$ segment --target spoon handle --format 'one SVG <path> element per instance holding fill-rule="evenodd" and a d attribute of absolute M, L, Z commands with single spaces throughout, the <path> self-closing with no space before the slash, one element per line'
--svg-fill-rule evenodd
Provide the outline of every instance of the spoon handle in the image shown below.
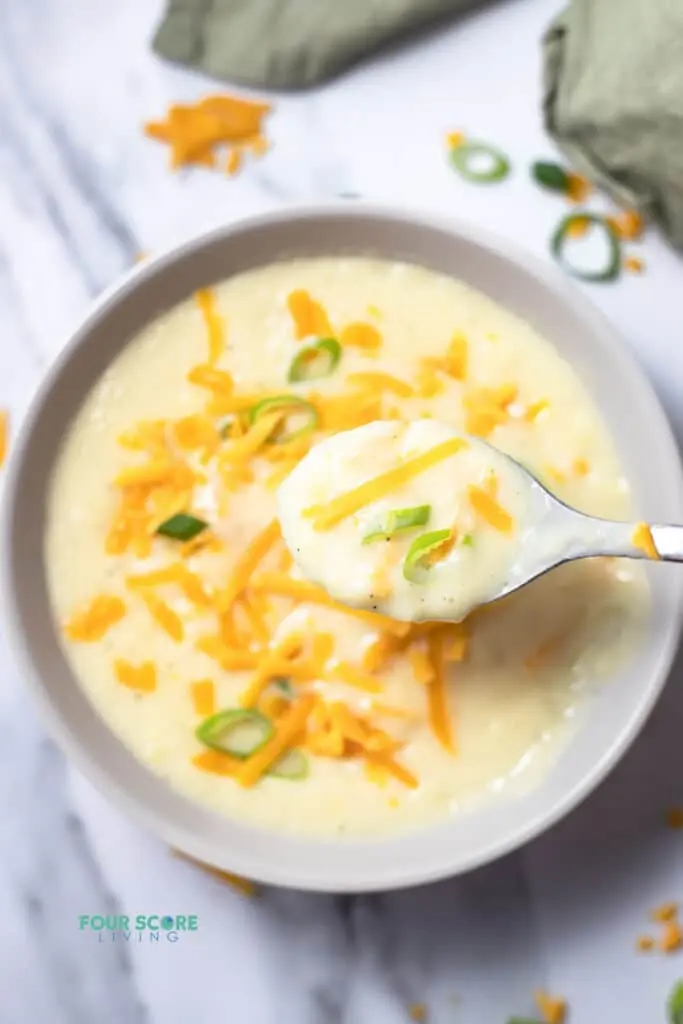
<path fill-rule="evenodd" d="M 580 531 L 581 539 L 579 546 L 583 549 L 578 557 L 595 556 L 614 556 L 641 559 L 650 559 L 644 545 L 634 543 L 638 524 L 608 521 L 581 515 Z M 675 525 L 651 525 L 649 530 L 661 561 L 683 562 L 683 526 Z"/>
<path fill-rule="evenodd" d="M 675 525 L 652 525 L 651 530 L 654 542 L 661 559 L 664 561 L 683 562 L 683 526 Z"/>

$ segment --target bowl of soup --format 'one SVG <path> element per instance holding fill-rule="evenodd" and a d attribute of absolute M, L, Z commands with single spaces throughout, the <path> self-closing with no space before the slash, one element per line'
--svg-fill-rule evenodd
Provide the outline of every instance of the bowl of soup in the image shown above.
<path fill-rule="evenodd" d="M 463 872 L 516 848 L 568 812 L 604 777 L 635 738 L 664 684 L 679 636 L 683 580 L 676 567 L 600 557 L 560 567 L 518 592 L 453 621 L 395 617 L 391 602 L 365 609 L 338 602 L 297 565 L 283 538 L 277 495 L 317 443 L 376 422 L 431 436 L 430 420 L 518 459 L 566 503 L 605 519 L 683 522 L 683 486 L 678 454 L 665 418 L 642 372 L 585 298 L 554 270 L 475 228 L 356 202 L 272 213 L 212 232 L 135 268 L 97 302 L 45 378 L 17 442 L 7 481 L 3 544 L 6 608 L 19 663 L 57 738 L 87 776 L 122 808 L 179 850 L 210 865 L 274 884 L 326 891 L 360 891 L 409 885 Z M 457 534 L 465 557 L 486 533 L 486 509 L 502 507 L 506 484 L 484 471 L 468 482 L 482 497 Z M 364 561 L 347 566 L 347 548 L 321 533 L 313 562 L 338 562 L 351 586 Z M 328 497 L 337 488 L 333 463 L 319 459 L 321 487 Z M 426 515 L 414 494 L 395 531 Z M 445 472 L 430 484 L 445 508 L 453 482 Z M 417 593 L 428 565 L 425 553 L 402 593 Z M 392 540 L 384 519 L 368 528 L 379 544 Z M 354 481 L 365 480 L 361 450 L 357 451 Z"/>

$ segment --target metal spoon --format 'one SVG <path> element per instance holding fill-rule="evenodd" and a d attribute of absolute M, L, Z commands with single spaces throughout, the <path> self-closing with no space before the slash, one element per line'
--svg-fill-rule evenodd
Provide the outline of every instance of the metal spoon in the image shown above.
<path fill-rule="evenodd" d="M 488 598 L 488 603 L 510 594 L 555 568 L 569 561 L 599 556 L 614 556 L 648 560 L 646 551 L 634 543 L 633 536 L 640 523 L 605 520 L 585 514 L 566 504 L 550 491 L 523 465 L 510 456 L 504 455 L 525 478 L 530 493 L 531 507 L 530 521 L 533 525 L 533 545 L 527 544 L 521 548 L 521 557 L 515 561 L 503 588 Z M 683 525 L 649 525 L 653 541 L 661 561 L 683 562 Z"/>

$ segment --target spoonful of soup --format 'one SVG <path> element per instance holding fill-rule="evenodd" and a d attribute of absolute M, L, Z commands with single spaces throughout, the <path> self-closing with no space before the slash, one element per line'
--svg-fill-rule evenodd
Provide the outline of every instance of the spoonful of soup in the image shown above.
<path fill-rule="evenodd" d="M 338 601 L 408 621 L 438 620 L 459 621 L 478 606 L 502 598 L 566 561 L 601 555 L 683 561 L 683 527 L 614 522 L 588 516 L 562 502 L 517 461 L 483 441 L 458 432 L 442 422 L 424 419 L 411 422 L 379 421 L 335 435 L 314 446 L 283 483 L 278 492 L 279 517 L 285 541 L 302 574 L 323 586 Z"/>

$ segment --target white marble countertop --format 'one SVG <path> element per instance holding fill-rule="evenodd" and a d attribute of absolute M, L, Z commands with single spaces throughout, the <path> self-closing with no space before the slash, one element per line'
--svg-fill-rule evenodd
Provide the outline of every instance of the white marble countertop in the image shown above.
<path fill-rule="evenodd" d="M 637 955 L 633 946 L 652 906 L 682 894 L 683 836 L 662 826 L 663 808 L 683 801 L 680 748 L 683 706 L 679 669 L 644 734 L 608 782 L 565 822 L 521 852 L 458 880 L 419 890 L 375 896 L 329 897 L 270 890 L 250 901 L 179 860 L 109 807 L 65 761 L 45 735 L 3 648 L 0 693 L 0 1024 L 143 1024 L 400 1024 L 412 1000 L 428 1004 L 431 1024 L 504 1024 L 510 1014 L 531 1011 L 531 991 L 540 985 L 570 998 L 573 1024 L 656 1024 L 664 1019 L 664 997 L 683 968 L 683 956 Z M 558 0 L 508 0 L 366 65 L 316 92 L 277 98 L 272 152 L 233 181 L 203 171 L 175 177 L 165 170 L 166 154 L 139 131 L 142 120 L 162 113 L 169 101 L 198 96 L 211 84 L 158 62 L 147 45 L 160 11 L 158 0 L 4 0 L 0 5 L 0 402 L 17 421 L 42 372 L 89 301 L 143 250 L 153 250 L 214 223 L 291 199 L 323 198 L 347 191 L 406 204 L 422 204 L 485 224 L 543 254 L 559 208 L 520 173 L 500 189 L 469 188 L 446 169 L 441 148 L 445 129 L 463 127 L 495 141 L 521 161 L 549 152 L 539 117 L 538 39 Z M 683 322 L 680 316 L 681 262 L 653 235 L 643 245 L 648 273 L 590 292 L 639 355 L 683 439 Z M 201 929 L 176 943 L 106 944 L 77 929 L 79 914 L 198 914 Z"/>

